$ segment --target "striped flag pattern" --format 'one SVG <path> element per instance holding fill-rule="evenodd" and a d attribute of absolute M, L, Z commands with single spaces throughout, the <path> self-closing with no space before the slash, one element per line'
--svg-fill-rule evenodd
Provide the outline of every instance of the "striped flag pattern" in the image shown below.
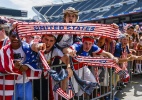
<path fill-rule="evenodd" d="M 119 36 L 119 29 L 115 28 L 110 25 L 104 24 L 96 24 L 80 23 L 31 23 L 33 22 L 29 23 L 26 22 L 20 23 L 21 22 L 17 23 L 17 30 L 20 37 L 24 37 L 28 35 L 35 35 L 52 34 L 69 34 L 86 35 L 94 35 L 107 37 L 112 38 L 118 38 Z M 95 29 L 93 30 L 89 30 L 89 28 L 90 28 L 92 27 Z M 77 27 L 76 28 L 76 29 L 73 28 Z"/>
<path fill-rule="evenodd" d="M 115 72 L 119 75 L 124 77 L 122 78 L 128 78 L 129 76 L 127 72 L 126 71 L 121 69 L 112 59 L 101 57 L 88 57 L 78 56 L 73 59 L 79 62 L 82 63 L 83 63 L 87 65 L 94 66 L 103 66 L 109 68 L 115 68 Z"/>
<path fill-rule="evenodd" d="M 17 80 L 17 76 L 20 75 L 22 75 L 22 72 L 21 72 L 17 69 L 14 67 L 13 59 L 14 61 L 13 52 L 11 48 L 10 44 L 8 45 L 7 45 L 1 48 L 0 53 L 0 71 L 8 74 L 4 75 L 3 74 L 0 78 L 1 82 L 0 80 L 0 100 L 11 100 L 14 90 L 14 80 Z M 29 66 L 29 68 L 26 72 L 26 76 L 30 79 L 35 79 L 36 77 L 36 79 L 41 77 L 41 70 L 37 70 Z M 29 52 L 30 54 L 30 51 L 26 51 Z M 29 65 L 28 62 L 27 65 Z M 15 74 L 15 79 L 14 77 Z"/>
<path fill-rule="evenodd" d="M 123 28 L 123 32 L 126 32 L 128 27 L 133 25 L 131 24 L 125 23 L 123 22 L 122 24 Z"/>
<path fill-rule="evenodd" d="M 14 62 L 13 64 L 14 61 L 13 52 L 11 48 L 10 44 L 5 46 L 1 49 L 0 53 L 1 57 L 0 55 L 1 63 L 2 66 L 1 67 L 3 68 L 6 73 L 18 75 L 22 75 L 22 72 L 21 72 L 17 69 L 14 67 Z M 26 65 L 30 68 L 26 71 L 26 74 L 29 79 L 40 78 L 42 70 L 41 72 L 40 68 L 39 70 L 35 69 L 31 66 L 28 64 L 28 61 L 27 64 L 24 65 Z M 28 51 L 26 51 L 30 53 L 32 52 Z M 36 56 L 33 56 L 34 54 L 32 56 L 34 57 Z"/>
<path fill-rule="evenodd" d="M 70 100 L 74 95 L 70 92 L 72 94 L 68 94 L 61 89 L 59 85 L 59 83 L 58 83 L 54 86 L 53 91 L 57 93 L 61 96 L 68 100 Z"/>
<path fill-rule="evenodd" d="M 13 18 L 9 18 L 2 16 L 0 16 L 0 24 L 11 23 L 17 22 L 21 22 L 23 21 L 19 21 Z"/>
<path fill-rule="evenodd" d="M 68 100 L 72 98 L 74 95 L 73 96 L 72 91 L 71 89 L 69 94 L 68 94 L 61 89 L 59 85 L 59 83 L 55 85 L 53 91 L 57 93 L 61 96 Z M 42 51 L 39 51 L 39 55 L 43 65 L 43 69 L 44 73 L 46 73 L 45 75 L 46 77 L 47 75 L 46 74 L 49 74 L 50 76 L 50 73 L 47 73 L 50 69 L 51 69 L 46 60 L 44 56 Z M 70 84 L 70 86 L 71 86 L 71 85 Z"/>

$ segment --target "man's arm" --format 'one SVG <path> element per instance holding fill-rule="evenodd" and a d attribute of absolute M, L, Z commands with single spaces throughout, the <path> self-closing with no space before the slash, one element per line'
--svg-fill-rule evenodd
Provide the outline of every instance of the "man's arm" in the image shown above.
<path fill-rule="evenodd" d="M 135 53 L 136 53 L 136 50 L 132 49 L 129 49 L 130 52 Z"/>
<path fill-rule="evenodd" d="M 28 70 L 28 66 L 21 64 L 20 61 L 15 61 L 14 63 L 14 67 L 22 72 L 26 72 L 24 71 Z"/>
<path fill-rule="evenodd" d="M 69 58 L 67 55 L 64 55 L 61 59 L 63 63 L 65 63 L 67 66 L 67 68 L 70 67 Z"/>
<path fill-rule="evenodd" d="M 119 61 L 118 63 L 129 62 L 127 61 L 132 61 L 136 58 L 134 56 L 130 56 L 126 58 L 119 58 L 118 57 Z"/>
<path fill-rule="evenodd" d="M 76 50 L 72 49 L 74 48 L 68 47 L 63 49 L 64 51 L 63 52 L 64 54 L 68 54 L 72 57 L 75 57 L 76 55 Z"/>
<path fill-rule="evenodd" d="M 103 50 L 101 54 L 99 54 L 103 56 L 106 57 L 113 59 L 114 57 L 112 54 Z"/>
<path fill-rule="evenodd" d="M 40 50 L 45 51 L 46 49 L 46 44 L 44 43 L 34 43 L 31 45 L 31 49 L 36 52 L 38 52 Z"/>
<path fill-rule="evenodd" d="M 66 55 L 64 55 L 61 59 L 63 62 L 64 63 L 67 65 L 68 77 L 72 77 L 73 73 L 71 68 L 70 65 L 70 61 L 69 63 L 70 60 L 68 56 Z"/>
<path fill-rule="evenodd" d="M 100 54 L 101 55 L 105 57 L 111 58 L 112 59 L 117 63 L 118 62 L 118 58 L 115 57 L 110 53 L 103 50 Z M 97 53 L 93 52 L 93 55 Z"/>

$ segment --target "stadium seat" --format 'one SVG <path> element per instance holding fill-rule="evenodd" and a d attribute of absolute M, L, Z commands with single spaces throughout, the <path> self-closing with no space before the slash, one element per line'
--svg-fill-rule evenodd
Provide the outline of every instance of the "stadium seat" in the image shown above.
<path fill-rule="evenodd" d="M 128 13 L 134 10 L 135 9 L 139 9 L 137 8 L 141 9 L 142 2 L 138 1 L 139 2 L 135 2 L 131 4 L 131 2 L 130 1 L 126 0 L 105 0 L 107 1 L 101 0 L 84 0 L 82 1 L 78 1 L 66 3 L 52 5 L 50 5 L 40 8 L 42 7 L 35 7 L 35 8 L 38 12 L 39 10 L 42 15 L 46 14 L 46 16 L 55 16 L 56 18 L 53 18 L 48 21 L 53 22 L 58 21 L 62 22 L 62 18 L 58 18 L 56 16 L 62 15 L 63 9 L 65 9 L 69 7 L 72 7 L 80 11 L 81 12 L 80 17 L 80 21 L 92 19 L 97 18 L 101 18 L 105 17 L 105 18 L 109 16 L 115 16 Z M 109 9 L 105 9 L 104 7 L 110 7 Z M 129 4 L 127 3 L 129 2 Z M 101 9 L 102 7 L 102 11 Z"/>
<path fill-rule="evenodd" d="M 127 5 L 129 4 L 124 4 L 123 6 L 116 10 L 112 13 L 114 15 L 122 13 L 125 13 L 126 10 L 132 6 L 133 6 L 133 4 Z"/>
<path fill-rule="evenodd" d="M 38 12 L 42 7 L 35 7 L 35 8 Z"/>
<path fill-rule="evenodd" d="M 57 16 L 61 14 L 62 14 L 64 8 L 65 9 L 66 9 L 72 5 L 72 4 L 69 3 L 69 4 L 64 5 L 59 8 L 54 12 L 52 12 L 52 16 Z"/>
<path fill-rule="evenodd" d="M 141 7 L 142 9 L 142 2 L 137 2 L 136 4 L 127 10 L 127 12 L 131 12 L 132 11 L 136 8 Z"/>
<path fill-rule="evenodd" d="M 53 6 L 46 6 L 42 8 L 41 9 L 40 13 L 43 15 L 49 10 L 51 10 L 49 9 Z"/>

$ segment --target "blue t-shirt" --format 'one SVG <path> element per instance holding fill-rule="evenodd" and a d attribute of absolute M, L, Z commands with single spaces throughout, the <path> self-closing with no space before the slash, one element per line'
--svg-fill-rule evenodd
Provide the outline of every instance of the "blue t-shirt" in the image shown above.
<path fill-rule="evenodd" d="M 120 58 L 122 55 L 122 53 L 124 49 L 122 48 L 122 44 L 121 43 L 117 43 L 115 47 L 114 56 Z M 129 55 L 130 52 L 128 46 L 126 46 L 126 51 Z"/>
<path fill-rule="evenodd" d="M 80 41 L 79 43 L 76 43 L 71 46 L 72 48 L 78 52 L 81 50 L 82 52 L 81 51 L 80 56 L 89 56 L 89 52 L 87 52 L 83 50 L 80 49 L 83 49 L 83 45 Z M 92 49 L 91 52 L 91 53 L 94 52 L 92 53 L 97 53 L 98 54 L 102 52 L 102 49 L 98 47 L 98 46 L 94 44 L 91 49 Z"/>

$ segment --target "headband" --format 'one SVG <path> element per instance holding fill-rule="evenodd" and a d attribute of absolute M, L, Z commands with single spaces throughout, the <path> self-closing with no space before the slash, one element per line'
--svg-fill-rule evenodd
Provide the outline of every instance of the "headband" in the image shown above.
<path fill-rule="evenodd" d="M 94 39 L 86 38 L 82 38 L 82 42 L 89 41 L 94 43 Z"/>

